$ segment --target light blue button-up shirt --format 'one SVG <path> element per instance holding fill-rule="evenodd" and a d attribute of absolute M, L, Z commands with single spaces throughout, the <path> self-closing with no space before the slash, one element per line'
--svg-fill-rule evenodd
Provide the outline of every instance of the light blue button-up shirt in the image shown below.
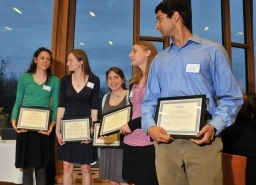
<path fill-rule="evenodd" d="M 148 127 L 156 125 L 154 120 L 158 97 L 165 97 L 200 95 L 204 94 L 206 95 L 207 111 L 212 115 L 212 119 L 210 122 L 217 130 L 216 134 L 218 134 L 226 127 L 234 123 L 238 112 L 243 102 L 243 98 L 242 93 L 230 68 L 230 62 L 226 51 L 222 45 L 199 37 L 197 35 L 193 34 L 183 47 L 179 47 L 172 41 L 169 47 L 158 54 L 154 59 L 151 65 L 145 93 L 141 108 L 142 112 L 142 128 L 147 134 Z M 189 65 L 187 64 L 196 64 L 196 71 L 186 70 Z"/>

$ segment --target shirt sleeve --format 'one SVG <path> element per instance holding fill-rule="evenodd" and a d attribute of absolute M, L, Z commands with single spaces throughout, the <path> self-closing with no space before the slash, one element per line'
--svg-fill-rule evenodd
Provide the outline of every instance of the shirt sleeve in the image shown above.
<path fill-rule="evenodd" d="M 17 119 L 19 108 L 22 104 L 23 98 L 24 98 L 25 88 L 25 80 L 27 79 L 24 79 L 25 77 L 23 74 L 19 79 L 18 81 L 16 95 L 16 100 L 13 108 L 12 113 L 11 119 Z"/>
<path fill-rule="evenodd" d="M 218 104 L 214 112 L 210 112 L 213 118 L 209 123 L 215 127 L 217 131 L 216 134 L 217 135 L 222 132 L 223 129 L 233 124 L 234 123 L 239 110 L 243 103 L 243 96 L 240 88 L 232 72 L 228 56 L 224 48 L 221 46 L 217 49 L 214 63 L 214 67 L 212 69 L 213 83 L 216 95 L 218 100 Z"/>
<path fill-rule="evenodd" d="M 141 117 L 139 117 L 134 119 L 133 119 L 128 122 L 128 125 L 131 131 L 133 131 L 137 129 L 141 129 Z"/>
<path fill-rule="evenodd" d="M 143 100 L 141 106 L 141 114 L 142 112 L 141 120 L 142 128 L 145 133 L 147 133 L 148 128 L 156 125 L 155 120 L 154 122 L 156 108 L 157 104 L 157 101 L 160 96 L 160 89 L 157 75 L 155 71 L 155 64 L 154 59 L 151 65 L 147 81 L 146 88 Z"/>

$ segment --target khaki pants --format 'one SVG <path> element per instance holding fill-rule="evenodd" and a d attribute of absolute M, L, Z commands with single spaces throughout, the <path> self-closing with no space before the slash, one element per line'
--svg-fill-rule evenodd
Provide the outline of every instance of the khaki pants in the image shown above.
<path fill-rule="evenodd" d="M 221 138 L 217 137 L 209 144 L 200 146 L 195 144 L 189 140 L 183 139 L 175 139 L 172 143 L 168 144 L 155 144 L 156 154 L 156 167 L 158 180 L 160 185 L 223 185 L 222 164 L 222 143 Z"/>

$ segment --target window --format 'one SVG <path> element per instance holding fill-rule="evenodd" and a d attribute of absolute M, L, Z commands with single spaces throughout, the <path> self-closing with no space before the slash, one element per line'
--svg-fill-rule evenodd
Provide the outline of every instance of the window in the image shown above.
<path fill-rule="evenodd" d="M 160 31 L 156 30 L 156 17 L 155 10 L 156 6 L 162 1 L 156 0 L 149 0 L 151 1 L 145 0 L 141 0 L 140 7 L 140 35 L 151 36 L 156 36 L 161 37 Z"/>
<path fill-rule="evenodd" d="M 123 1 L 109 0 L 105 1 L 97 0 L 77 0 L 76 11 L 75 34 L 74 48 L 79 48 L 84 50 L 88 55 L 89 62 L 93 72 L 100 78 L 102 88 L 106 88 L 105 72 L 111 67 L 116 66 L 120 68 L 124 71 L 127 83 L 131 77 L 132 71 L 131 62 L 129 56 L 132 47 L 133 25 L 132 27 L 133 17 L 133 1 Z"/>
<path fill-rule="evenodd" d="M 232 42 L 243 43 L 245 42 L 244 35 L 245 31 L 244 26 L 244 17 L 243 4 L 243 0 L 230 0 L 230 9 L 231 27 L 231 40 Z"/>
<path fill-rule="evenodd" d="M 245 93 L 246 91 L 246 70 L 245 49 L 232 47 L 232 66 L 233 74 L 234 74 L 239 85 L 242 91 L 242 93 Z"/>
<path fill-rule="evenodd" d="M 0 31 L 0 86 L 0 132 L 5 127 L 11 127 L 9 120 L 15 100 L 17 80 L 20 74 L 26 72 L 33 57 L 34 51 L 40 47 L 46 47 L 50 49 L 51 44 L 52 26 L 53 5 L 53 1 L 36 1 L 24 0 L 22 1 L 10 0 L 1 2 L 0 11 L 0 26 L 1 24 Z"/>
<path fill-rule="evenodd" d="M 251 23 L 251 13 L 250 6 L 253 2 L 250 0 L 231 0 L 227 1 L 223 0 L 214 1 L 194 0 L 190 0 L 191 5 L 192 9 L 192 26 L 193 32 L 200 36 L 216 42 L 221 43 L 225 46 L 228 53 L 231 59 L 232 69 L 242 91 L 245 92 L 252 88 L 254 92 L 254 83 L 255 79 L 254 76 L 254 64 L 252 64 L 252 56 L 253 56 L 251 48 L 252 46 L 252 35 L 250 27 Z"/>
<path fill-rule="evenodd" d="M 248 46 L 244 45 L 249 42 L 245 38 L 246 29 L 244 20 L 245 14 L 243 10 L 244 10 L 244 1 L 242 0 L 230 0 L 230 13 L 231 25 L 231 29 L 232 57 L 232 66 L 233 72 L 241 89 L 243 93 L 246 93 L 248 88 L 247 79 L 248 79 L 247 68 L 246 68 L 249 62 L 248 62 L 247 58 Z"/>
<path fill-rule="evenodd" d="M 192 27 L 193 33 L 197 34 L 200 37 L 204 38 L 220 43 L 222 43 L 222 33 L 221 8 L 221 4 L 220 0 L 209 1 L 201 0 L 191 0 L 192 18 Z"/>

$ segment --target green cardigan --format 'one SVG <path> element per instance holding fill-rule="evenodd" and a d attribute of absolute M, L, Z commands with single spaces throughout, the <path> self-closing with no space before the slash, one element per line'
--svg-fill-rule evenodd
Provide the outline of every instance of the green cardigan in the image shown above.
<path fill-rule="evenodd" d="M 60 82 L 58 77 L 54 76 L 51 76 L 47 85 L 45 85 L 45 83 L 40 84 L 40 85 L 35 82 L 33 78 L 32 73 L 25 73 L 20 76 L 20 77 L 18 81 L 16 97 L 16 100 L 13 109 L 11 119 L 17 119 L 19 108 L 21 106 L 33 106 L 38 107 L 51 108 L 53 112 L 52 113 L 52 121 L 55 122 L 56 120 L 58 104 L 58 98 Z"/>

